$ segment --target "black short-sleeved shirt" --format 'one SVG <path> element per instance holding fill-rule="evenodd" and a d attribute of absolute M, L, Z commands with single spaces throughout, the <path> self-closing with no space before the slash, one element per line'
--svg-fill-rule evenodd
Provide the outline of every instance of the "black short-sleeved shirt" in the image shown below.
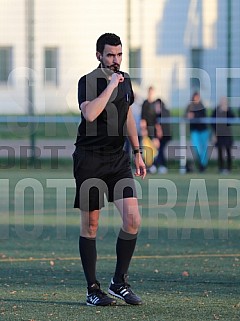
<path fill-rule="evenodd" d="M 130 78 L 127 73 L 122 73 L 124 76 L 124 81 L 118 85 L 113 92 L 105 108 L 93 122 L 87 122 L 82 113 L 81 120 L 78 130 L 78 134 L 75 145 L 85 150 L 89 150 L 102 151 L 112 153 L 120 151 L 123 147 L 125 141 L 126 131 L 126 123 L 129 106 L 134 102 L 134 97 Z M 80 78 L 78 85 L 78 98 L 79 106 L 86 101 L 91 101 L 99 96 L 104 91 L 110 81 L 99 67 L 90 73 Z"/>

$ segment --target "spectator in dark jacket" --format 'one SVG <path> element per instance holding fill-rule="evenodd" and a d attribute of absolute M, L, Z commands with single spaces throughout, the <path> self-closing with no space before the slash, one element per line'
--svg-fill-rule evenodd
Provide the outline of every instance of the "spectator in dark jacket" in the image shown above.
<path fill-rule="evenodd" d="M 218 168 L 220 173 L 227 173 L 231 171 L 232 165 L 232 158 L 231 151 L 233 143 L 233 137 L 231 128 L 231 124 L 225 123 L 218 123 L 218 119 L 229 118 L 233 118 L 234 115 L 231 109 L 228 105 L 228 101 L 226 97 L 222 97 L 219 104 L 212 113 L 212 117 L 217 120 L 212 125 L 216 138 L 216 145 L 218 152 Z M 226 169 L 224 163 L 225 163 L 224 158 L 225 150 L 226 152 Z"/>
<path fill-rule="evenodd" d="M 146 101 L 145 99 L 142 105 L 141 118 L 141 126 L 142 130 L 147 131 L 147 135 L 150 139 L 154 139 L 156 136 L 156 131 L 155 127 L 156 123 L 156 116 L 155 107 L 154 103 L 155 103 L 154 93 L 154 89 L 151 85 L 148 89 L 148 95 Z"/>
<path fill-rule="evenodd" d="M 156 132 L 157 132 L 156 136 L 157 136 L 159 140 L 159 144 L 158 153 L 155 159 L 153 164 L 150 168 L 149 170 L 151 173 L 155 173 L 158 169 L 159 174 L 164 174 L 168 172 L 167 164 L 167 160 L 165 155 L 165 151 L 167 144 L 171 139 L 171 130 L 170 123 L 166 122 L 164 122 L 168 120 L 166 119 L 170 117 L 170 112 L 166 107 L 164 103 L 161 99 L 157 99 L 155 102 L 155 109 L 157 120 Z"/>
<path fill-rule="evenodd" d="M 208 148 L 209 132 L 206 124 L 200 121 L 200 118 L 206 118 L 206 109 L 201 101 L 199 93 L 195 92 L 192 97 L 192 101 L 190 103 L 187 107 L 186 112 L 186 116 L 190 121 L 190 130 L 191 142 L 195 152 L 198 162 L 199 167 L 199 171 L 202 172 L 206 169 L 208 162 Z"/>
<path fill-rule="evenodd" d="M 148 89 L 148 93 L 147 98 L 143 103 L 142 105 L 141 116 L 141 120 L 140 124 L 141 128 L 142 144 L 145 151 L 144 156 L 146 164 L 148 167 L 149 172 L 152 173 L 150 169 L 150 168 L 153 163 L 154 158 L 158 148 L 159 148 L 159 139 L 157 136 L 159 124 L 157 122 L 157 117 L 155 109 L 154 89 L 151 85 Z M 146 141 L 147 138 L 147 143 Z"/>

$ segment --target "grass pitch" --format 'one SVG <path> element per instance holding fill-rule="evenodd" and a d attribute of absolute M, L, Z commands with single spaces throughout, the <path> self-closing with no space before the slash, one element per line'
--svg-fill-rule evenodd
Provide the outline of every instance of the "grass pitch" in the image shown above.
<path fill-rule="evenodd" d="M 142 226 L 129 273 L 129 282 L 134 290 L 141 296 L 144 302 L 143 306 L 129 306 L 119 300 L 116 307 L 89 307 L 85 306 L 86 287 L 78 253 L 79 221 L 78 211 L 72 208 L 74 194 L 71 167 L 67 165 L 52 170 L 47 166 L 38 170 L 29 169 L 23 171 L 15 168 L 0 171 L 1 236 L 0 241 L 0 320 L 12 321 L 27 320 L 44 321 L 51 320 L 74 321 L 113 320 L 122 321 L 129 320 L 172 321 L 240 320 L 240 283 L 239 279 L 240 257 L 240 229 L 239 210 L 240 184 L 235 172 L 228 176 L 219 176 L 213 173 L 179 175 L 176 170 L 162 176 L 148 175 L 144 181 L 138 180 L 138 186 L 142 216 Z M 97 264 L 98 278 L 106 291 L 115 267 L 115 241 L 118 233 L 120 220 L 111 204 L 102 211 L 97 242 L 99 259 Z"/>

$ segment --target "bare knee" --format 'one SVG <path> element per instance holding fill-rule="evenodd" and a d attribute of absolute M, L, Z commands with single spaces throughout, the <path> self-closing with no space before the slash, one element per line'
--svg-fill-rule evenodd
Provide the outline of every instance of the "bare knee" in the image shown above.
<path fill-rule="evenodd" d="M 88 235 L 88 237 L 92 237 L 90 238 L 96 237 L 98 228 L 98 223 L 94 222 L 93 222 L 89 224 L 86 229 L 85 229 Z"/>
<path fill-rule="evenodd" d="M 123 222 L 123 229 L 128 233 L 132 234 L 136 234 L 138 231 L 141 225 L 141 217 L 139 212 L 133 214 L 129 214 L 125 215 Z"/>
<path fill-rule="evenodd" d="M 138 202 L 136 198 L 127 198 L 115 201 L 115 204 L 119 211 L 122 217 L 123 225 L 122 227 L 125 232 L 132 234 L 136 234 L 138 231 L 141 224 L 141 217 L 139 211 Z"/>
<path fill-rule="evenodd" d="M 98 213 L 92 213 L 94 212 L 86 213 L 86 212 L 82 214 L 81 219 L 82 217 L 81 224 L 81 236 L 87 237 L 90 238 L 95 238 L 97 234 L 98 226 L 98 217 L 99 217 Z"/>

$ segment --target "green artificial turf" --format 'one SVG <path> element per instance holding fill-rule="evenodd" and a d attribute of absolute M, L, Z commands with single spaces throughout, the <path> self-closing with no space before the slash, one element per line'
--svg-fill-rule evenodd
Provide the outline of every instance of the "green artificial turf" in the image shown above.
<path fill-rule="evenodd" d="M 1 236 L 0 241 L 0 320 L 31 320 L 40 321 L 55 320 L 72 321 L 76 320 L 91 321 L 95 320 L 106 321 L 114 320 L 121 321 L 129 320 L 174 321 L 240 320 L 240 283 L 239 279 L 240 257 L 240 228 L 239 211 L 240 183 L 235 172 L 227 176 L 219 176 L 209 169 L 206 173 L 181 175 L 176 171 L 172 171 L 167 175 L 148 175 L 144 181 L 137 180 L 142 217 L 142 225 L 129 273 L 129 282 L 135 292 L 141 296 L 144 302 L 143 306 L 129 306 L 119 300 L 116 307 L 89 307 L 85 306 L 86 288 L 78 252 L 79 220 L 78 210 L 72 208 L 74 193 L 71 166 L 65 165 L 53 170 L 46 165 L 41 169 L 35 170 L 30 168 L 22 170 L 15 168 L 0 171 Z M 119 229 L 120 219 L 111 204 L 103 210 L 101 215 L 97 243 L 99 259 L 97 264 L 98 278 L 105 291 L 115 268 L 115 242 Z"/>

